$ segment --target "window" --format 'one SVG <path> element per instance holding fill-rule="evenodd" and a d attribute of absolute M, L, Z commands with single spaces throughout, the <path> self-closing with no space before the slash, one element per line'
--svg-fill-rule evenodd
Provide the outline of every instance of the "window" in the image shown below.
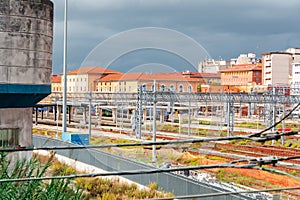
<path fill-rule="evenodd" d="M 183 85 L 180 85 L 179 88 L 179 92 L 183 92 Z"/>
<path fill-rule="evenodd" d="M 170 91 L 174 92 L 175 90 L 175 86 L 174 85 L 170 85 Z"/>
<path fill-rule="evenodd" d="M 151 88 L 151 90 L 154 91 L 154 85 L 152 83 Z"/>
<path fill-rule="evenodd" d="M 0 128 L 0 144 L 2 148 L 5 147 L 11 147 L 18 146 L 19 144 L 19 129 L 17 128 Z"/>
<path fill-rule="evenodd" d="M 188 92 L 192 92 L 192 86 L 190 84 L 188 87 Z"/>
<path fill-rule="evenodd" d="M 147 85 L 145 84 L 142 85 L 142 90 L 145 91 L 147 90 Z"/>
<path fill-rule="evenodd" d="M 160 87 L 160 91 L 165 91 L 166 86 L 165 85 L 161 85 Z"/>

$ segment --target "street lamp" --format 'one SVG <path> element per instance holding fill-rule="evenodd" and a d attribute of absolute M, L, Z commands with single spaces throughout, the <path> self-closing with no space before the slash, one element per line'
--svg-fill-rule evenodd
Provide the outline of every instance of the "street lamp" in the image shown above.
<path fill-rule="evenodd" d="M 63 79 L 64 83 L 63 94 L 63 106 L 62 104 L 63 110 L 63 114 L 62 127 L 62 131 L 63 133 L 67 132 L 66 120 L 67 114 L 67 16 L 68 4 L 67 0 L 65 0 L 64 20 L 64 43 L 63 60 Z"/>
<path fill-rule="evenodd" d="M 153 91 L 153 142 L 156 142 L 156 105 L 157 101 L 156 96 L 156 80 L 154 80 L 153 86 L 154 84 Z M 155 163 L 157 161 L 156 156 L 156 145 L 153 145 L 152 148 L 152 162 Z"/>

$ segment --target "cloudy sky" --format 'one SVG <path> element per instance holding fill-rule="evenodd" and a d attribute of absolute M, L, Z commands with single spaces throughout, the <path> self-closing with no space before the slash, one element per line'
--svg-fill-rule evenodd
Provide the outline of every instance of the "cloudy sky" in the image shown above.
<path fill-rule="evenodd" d="M 199 61 L 208 55 L 215 59 L 228 59 L 236 57 L 242 53 L 254 52 L 259 56 L 262 52 L 273 51 L 282 51 L 290 47 L 300 47 L 300 26 L 299 22 L 300 16 L 300 0 L 294 0 L 199 0 L 79 0 L 68 0 L 69 4 L 68 27 L 68 71 L 88 64 L 87 59 L 98 57 L 99 65 L 110 64 L 106 67 L 125 72 L 129 71 L 139 66 L 147 66 L 151 63 L 156 63 L 162 66 L 168 66 L 175 70 L 193 69 L 190 60 L 195 60 L 199 54 Z M 62 73 L 63 26 L 64 0 L 53 0 L 55 8 L 53 63 L 53 73 Z M 138 31 L 129 31 L 136 29 L 140 30 L 144 27 L 156 27 L 163 32 L 161 36 L 146 30 L 142 33 Z M 118 49 L 134 43 L 134 45 L 116 55 L 108 62 L 103 59 L 109 57 L 108 52 L 115 53 Z M 200 45 L 203 49 L 196 47 L 191 41 Z M 173 47 L 168 46 L 167 42 L 172 43 Z M 124 32 L 133 34 L 125 36 Z M 153 45 L 148 43 L 153 40 Z M 187 58 L 188 54 L 193 58 Z M 98 63 L 94 59 L 92 63 Z M 147 42 L 143 43 L 144 37 Z M 146 31 L 149 35 L 144 35 Z M 126 43 L 119 41 L 128 41 Z"/>

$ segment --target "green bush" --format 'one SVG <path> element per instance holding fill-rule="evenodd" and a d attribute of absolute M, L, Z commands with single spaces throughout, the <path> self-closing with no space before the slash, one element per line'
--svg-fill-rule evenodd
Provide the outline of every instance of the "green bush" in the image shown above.
<path fill-rule="evenodd" d="M 0 189 L 1 199 L 35 199 L 37 200 L 52 199 L 69 200 L 67 199 L 77 200 L 81 199 L 83 193 L 79 190 L 73 190 L 70 186 L 70 180 L 61 179 L 59 180 L 53 180 L 45 182 L 41 180 L 18 182 L 13 181 L 11 182 L 0 183 Z M 53 156 L 52 156 L 47 160 L 46 164 L 42 165 L 36 157 L 28 161 L 27 160 L 17 161 L 13 163 L 8 159 L 4 153 L 0 153 L 0 179 L 11 179 L 28 178 L 43 177 L 50 166 Z M 12 170 L 9 168 L 12 167 Z"/>

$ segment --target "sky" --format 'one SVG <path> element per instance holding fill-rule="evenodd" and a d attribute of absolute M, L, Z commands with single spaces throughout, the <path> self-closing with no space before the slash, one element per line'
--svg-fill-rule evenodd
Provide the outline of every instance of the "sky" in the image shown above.
<path fill-rule="evenodd" d="M 261 53 L 272 51 L 282 51 L 291 47 L 300 47 L 300 26 L 299 22 L 300 16 L 300 0 L 294 0 L 283 1 L 279 0 L 83 0 L 68 0 L 68 45 L 67 70 L 94 65 L 124 72 L 148 70 L 152 72 L 159 70 L 180 71 L 187 70 L 196 71 L 197 63 L 204 59 L 221 59 L 226 60 L 237 57 L 241 54 L 252 52 L 261 58 Z M 52 0 L 54 4 L 54 32 L 53 55 L 53 74 L 60 74 L 63 70 L 63 38 L 64 0 Z"/>

